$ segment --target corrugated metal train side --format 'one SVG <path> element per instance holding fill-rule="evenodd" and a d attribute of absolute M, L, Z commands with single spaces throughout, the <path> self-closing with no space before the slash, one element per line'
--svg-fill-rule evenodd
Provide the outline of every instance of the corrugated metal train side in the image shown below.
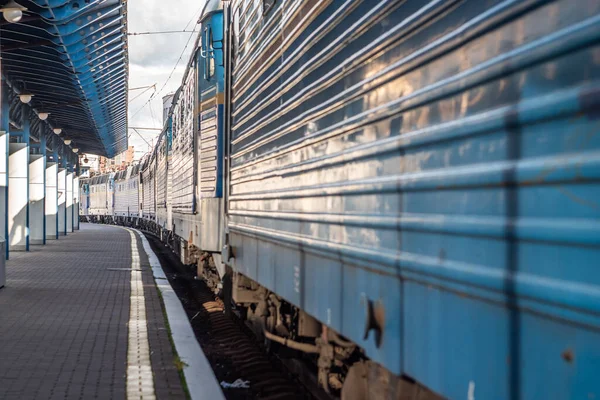
<path fill-rule="evenodd" d="M 157 170 L 156 193 L 156 206 L 157 224 L 163 228 L 167 228 L 167 196 L 168 158 L 166 134 L 159 137 L 157 144 Z"/>
<path fill-rule="evenodd" d="M 362 377 L 378 388 L 388 371 L 435 392 L 432 398 L 537 399 L 593 398 L 600 395 L 600 270 L 600 135 L 600 0 L 381 0 L 233 0 L 225 3 L 225 21 L 219 0 L 210 0 L 202 18 L 201 40 L 188 65 L 182 86 L 175 96 L 166 130 L 156 148 L 126 175 L 137 184 L 131 192 L 140 216 L 128 222 L 157 234 L 188 263 L 197 262 L 198 271 L 216 291 L 231 289 L 233 300 L 261 337 L 311 350 L 320 385 L 347 398 L 361 398 Z M 111 175 L 89 179 L 89 215 L 111 214 Z M 375 374 L 360 372 L 365 357 Z M 387 389 L 400 390 L 392 376 Z"/>
<path fill-rule="evenodd" d="M 345 0 L 257 2 L 250 0 L 233 0 L 235 52 L 233 76 L 233 121 L 228 230 L 236 269 L 271 290 L 361 346 L 367 355 L 394 373 L 408 376 L 445 397 L 518 399 L 583 398 L 599 395 L 600 325 L 600 219 L 600 144 L 598 110 L 600 82 L 600 1 L 588 1 L 371 1 Z M 275 3 L 269 11 L 260 6 Z"/>
<path fill-rule="evenodd" d="M 128 210 L 127 181 L 126 177 L 127 171 L 125 170 L 121 170 L 115 174 L 115 193 L 114 216 L 128 216 Z"/>

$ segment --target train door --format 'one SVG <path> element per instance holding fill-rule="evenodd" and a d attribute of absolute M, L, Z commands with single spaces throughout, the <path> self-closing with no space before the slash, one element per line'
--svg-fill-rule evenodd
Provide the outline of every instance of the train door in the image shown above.
<path fill-rule="evenodd" d="M 109 215 L 113 215 L 115 202 L 115 182 L 114 178 L 115 176 L 114 174 L 110 174 L 108 178 L 107 191 L 108 189 L 107 197 L 108 201 L 107 208 L 107 214 Z"/>
<path fill-rule="evenodd" d="M 201 232 L 200 236 L 202 249 L 211 252 L 220 252 L 222 248 L 223 212 L 223 165 L 224 103 L 224 59 L 223 55 L 224 41 L 222 4 L 218 1 L 209 1 L 206 6 L 201 18 L 202 28 L 201 49 L 196 60 L 198 75 L 197 94 L 198 108 L 199 112 L 195 122 L 199 128 L 197 136 L 198 171 L 197 176 L 199 190 L 202 218 Z"/>
<path fill-rule="evenodd" d="M 223 128 L 223 135 L 221 141 L 223 156 L 222 166 L 223 192 L 223 217 L 221 234 L 223 263 L 227 265 L 229 261 L 230 247 L 228 231 L 229 192 L 230 172 L 231 120 L 232 78 L 232 71 L 234 63 L 234 45 L 235 29 L 237 21 L 236 17 L 233 13 L 231 4 L 225 3 L 223 10 L 223 18 L 222 22 L 223 36 L 222 46 L 223 60 L 223 69 L 224 73 L 223 80 L 223 116 L 222 120 Z"/>

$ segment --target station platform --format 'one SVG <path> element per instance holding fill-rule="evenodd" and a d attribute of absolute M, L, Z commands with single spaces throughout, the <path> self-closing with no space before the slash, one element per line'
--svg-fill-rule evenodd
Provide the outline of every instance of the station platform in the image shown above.
<path fill-rule="evenodd" d="M 169 311 L 163 305 L 151 266 L 139 233 L 119 227 L 99 225 L 81 224 L 81 230 L 42 246 L 33 246 L 30 252 L 13 252 L 7 264 L 7 284 L 0 292 L 0 399 L 184 399 L 188 397 L 182 371 L 184 363 L 171 343 L 170 332 L 163 310 Z"/>

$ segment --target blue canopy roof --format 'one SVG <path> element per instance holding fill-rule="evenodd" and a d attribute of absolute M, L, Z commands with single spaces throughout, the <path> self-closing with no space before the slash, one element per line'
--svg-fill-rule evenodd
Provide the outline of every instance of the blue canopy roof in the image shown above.
<path fill-rule="evenodd" d="M 72 139 L 80 151 L 111 157 L 127 149 L 127 92 L 128 68 L 126 0 L 16 0 L 27 9 L 19 23 L 9 23 L 0 17 L 2 73 L 17 92 L 34 94 L 31 106 L 38 112 L 50 112 L 48 120 L 51 126 L 62 128 L 65 135 Z M 7 2 L 0 0 L 0 4 Z"/>

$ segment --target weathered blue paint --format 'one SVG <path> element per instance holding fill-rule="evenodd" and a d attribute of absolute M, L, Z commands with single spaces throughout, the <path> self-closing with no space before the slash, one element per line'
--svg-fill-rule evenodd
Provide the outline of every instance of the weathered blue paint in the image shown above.
<path fill-rule="evenodd" d="M 395 373 L 407 375 L 447 398 L 466 398 L 473 389 L 475 398 L 498 399 L 587 398 L 600 396 L 600 274 L 597 267 L 600 256 L 600 118 L 600 2 L 580 0 L 388 1 L 329 0 L 310 2 L 279 1 L 265 14 L 258 1 L 232 0 L 236 50 L 233 75 L 233 127 L 228 228 L 237 270 L 272 290 L 362 346 L 367 355 Z M 380 344 L 373 329 L 365 335 L 368 308 L 382 311 Z M 299 31 L 293 29 L 298 20 L 304 24 Z"/>
<path fill-rule="evenodd" d="M 200 175 L 200 184 L 201 198 L 221 198 L 223 194 L 223 129 L 224 117 L 223 113 L 224 87 L 223 48 L 224 39 L 223 14 L 216 1 L 215 5 L 207 4 L 208 9 L 202 16 L 202 47 L 197 59 L 199 100 L 198 111 L 198 123 L 200 133 L 198 147 Z"/>

